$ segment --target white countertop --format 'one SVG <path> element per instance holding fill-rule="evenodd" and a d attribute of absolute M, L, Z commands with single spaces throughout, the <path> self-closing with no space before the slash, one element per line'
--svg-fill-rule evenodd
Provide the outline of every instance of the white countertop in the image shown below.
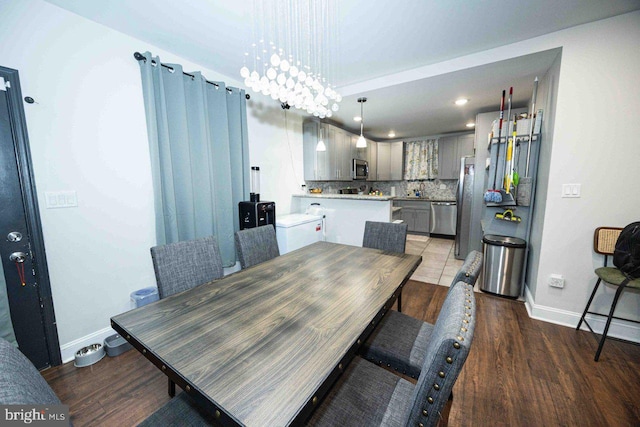
<path fill-rule="evenodd" d="M 447 198 L 427 198 L 403 196 L 390 196 L 386 195 L 380 196 L 367 195 L 347 194 L 323 193 L 318 194 L 294 194 L 293 197 L 304 197 L 324 199 L 340 199 L 363 200 L 386 201 L 398 200 L 401 201 L 420 201 L 429 202 L 433 201 L 438 202 L 455 202 L 455 199 Z"/>
<path fill-rule="evenodd" d="M 337 194 L 321 193 L 319 194 L 294 194 L 293 197 L 303 197 L 325 199 L 341 199 L 362 200 L 385 201 L 390 201 L 395 199 L 395 197 L 387 196 L 381 196 L 349 194 Z"/>

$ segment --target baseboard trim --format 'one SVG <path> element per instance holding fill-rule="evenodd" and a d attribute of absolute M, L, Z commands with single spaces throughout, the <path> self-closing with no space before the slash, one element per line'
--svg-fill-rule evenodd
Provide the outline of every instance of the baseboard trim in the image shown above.
<path fill-rule="evenodd" d="M 525 304 L 529 317 L 551 323 L 573 328 L 575 329 L 580 319 L 582 313 L 577 313 L 546 306 L 535 304 L 533 297 L 528 287 L 525 287 Z M 608 336 L 617 338 L 637 343 L 640 343 L 640 325 L 615 319 L 612 320 L 609 331 Z M 587 320 L 596 333 L 602 333 L 606 323 L 606 317 L 587 315 Z M 580 330 L 588 330 L 587 326 L 583 325 Z"/>
<path fill-rule="evenodd" d="M 66 363 L 75 360 L 75 353 L 80 349 L 86 346 L 97 343 L 103 344 L 105 338 L 116 333 L 111 327 L 108 327 L 90 334 L 65 344 L 61 345 L 60 349 L 62 358 L 62 363 Z"/>

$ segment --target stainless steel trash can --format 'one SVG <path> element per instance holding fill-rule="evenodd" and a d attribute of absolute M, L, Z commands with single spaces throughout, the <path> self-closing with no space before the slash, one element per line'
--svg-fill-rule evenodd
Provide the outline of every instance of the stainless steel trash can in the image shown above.
<path fill-rule="evenodd" d="M 484 255 L 483 280 L 480 289 L 483 291 L 499 295 L 511 297 L 519 297 L 521 290 L 521 283 L 525 252 L 526 248 L 526 241 L 513 237 L 487 234 L 483 237 Z"/>

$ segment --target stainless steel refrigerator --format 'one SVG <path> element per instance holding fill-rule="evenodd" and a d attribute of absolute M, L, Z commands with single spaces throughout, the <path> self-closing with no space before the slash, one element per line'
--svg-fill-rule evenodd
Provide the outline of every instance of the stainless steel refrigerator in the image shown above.
<path fill-rule="evenodd" d="M 471 156 L 461 157 L 460 168 L 460 176 L 458 182 L 456 200 L 457 198 L 457 215 L 455 245 L 455 252 L 454 254 L 456 259 L 465 259 L 469 252 L 472 206 L 475 169 L 475 158 Z"/>

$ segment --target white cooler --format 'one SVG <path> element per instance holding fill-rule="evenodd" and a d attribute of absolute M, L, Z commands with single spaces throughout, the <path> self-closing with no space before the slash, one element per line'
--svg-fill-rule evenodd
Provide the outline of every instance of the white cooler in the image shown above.
<path fill-rule="evenodd" d="M 280 254 L 282 255 L 313 243 L 319 241 L 323 240 L 323 216 L 303 214 L 290 214 L 276 217 L 276 233 Z"/>

